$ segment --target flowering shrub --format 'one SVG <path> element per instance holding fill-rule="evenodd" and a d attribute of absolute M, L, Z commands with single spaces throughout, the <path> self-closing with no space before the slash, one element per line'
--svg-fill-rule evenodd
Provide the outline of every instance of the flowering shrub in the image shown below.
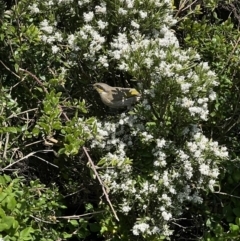
<path fill-rule="evenodd" d="M 65 179 L 71 181 L 63 184 L 65 189 L 77 186 L 72 181 L 72 176 L 66 176 L 62 158 L 72 165 L 79 163 L 79 153 L 84 144 L 90 148 L 89 152 L 95 159 L 103 185 L 107 190 L 115 210 L 121 217 L 119 224 L 115 223 L 114 217 L 108 211 L 107 202 L 98 206 L 103 208 L 106 216 L 98 217 L 100 232 L 107 239 L 131 240 L 140 235 L 142 239 L 151 240 L 169 238 L 173 234 L 174 228 L 184 211 L 185 206 L 190 204 L 199 205 L 203 203 L 202 194 L 216 189 L 222 161 L 229 159 L 227 149 L 205 136 L 200 125 L 209 119 L 209 104 L 217 98 L 214 89 L 220 83 L 207 63 L 202 61 L 198 53 L 191 48 L 184 50 L 180 47 L 178 40 L 172 28 L 177 22 L 172 15 L 172 0 L 101 0 L 96 2 L 91 0 L 67 1 L 36 1 L 22 0 L 10 10 L 6 12 L 0 35 L 5 39 L 3 55 L 8 57 L 4 66 L 11 66 L 11 73 L 14 77 L 10 81 L 4 76 L 3 84 L 9 88 L 9 93 L 17 99 L 19 107 L 18 114 L 34 109 L 31 125 L 19 119 L 19 126 L 24 130 L 23 139 L 28 141 L 21 147 L 26 155 L 33 138 L 48 140 L 59 136 L 60 147 L 47 143 L 53 150 L 58 149 L 53 161 L 50 157 L 48 163 L 58 164 Z M 112 116 L 99 110 L 103 104 L 93 98 L 93 90 L 87 86 L 96 82 L 106 82 L 112 85 L 134 85 L 142 95 L 141 101 L 130 110 Z M 78 234 L 79 239 L 85 237 L 77 228 L 68 237 Z M 18 19 L 17 25 L 11 25 L 10 19 Z M 6 165 L 11 159 L 10 154 L 6 160 Z M 82 227 L 78 222 L 73 224 Z M 87 176 L 81 176 L 83 181 Z M 17 35 L 20 29 L 21 36 Z"/>

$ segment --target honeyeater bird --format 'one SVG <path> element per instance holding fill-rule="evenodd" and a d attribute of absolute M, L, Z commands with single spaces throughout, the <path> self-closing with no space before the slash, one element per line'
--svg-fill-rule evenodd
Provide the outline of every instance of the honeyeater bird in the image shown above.
<path fill-rule="evenodd" d="M 104 83 L 96 83 L 92 86 L 96 89 L 100 96 L 103 103 L 111 108 L 117 108 L 128 107 L 140 100 L 141 95 L 136 89 L 132 88 L 113 87 L 108 85 Z"/>

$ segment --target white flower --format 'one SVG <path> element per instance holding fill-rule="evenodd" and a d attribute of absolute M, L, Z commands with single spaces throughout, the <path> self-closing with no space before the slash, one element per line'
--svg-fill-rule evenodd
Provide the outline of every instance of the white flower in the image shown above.
<path fill-rule="evenodd" d="M 49 36 L 46 41 L 46 42 L 50 44 L 54 42 L 55 41 L 55 37 L 53 36 Z"/>
<path fill-rule="evenodd" d="M 153 175 L 153 179 L 157 181 L 160 179 L 159 174 L 160 173 L 157 173 Z"/>
<path fill-rule="evenodd" d="M 212 179 L 209 181 L 209 182 L 208 186 L 211 191 L 214 191 L 214 185 L 216 181 Z"/>
<path fill-rule="evenodd" d="M 203 199 L 199 196 L 197 194 L 193 194 L 192 201 L 195 203 L 202 204 L 203 203 Z"/>
<path fill-rule="evenodd" d="M 72 34 L 71 33 L 68 37 L 68 43 L 71 47 L 73 45 L 75 40 L 75 36 Z"/>
<path fill-rule="evenodd" d="M 161 167 L 165 167 L 167 164 L 165 160 L 162 160 L 160 163 Z"/>
<path fill-rule="evenodd" d="M 145 223 L 140 223 L 142 224 L 135 224 L 133 228 L 133 234 L 135 235 L 139 235 L 141 231 L 141 233 L 145 233 L 149 228 L 149 225 Z"/>
<path fill-rule="evenodd" d="M 108 67 L 109 66 L 107 56 L 102 56 L 99 58 L 99 62 L 105 67 Z"/>
<path fill-rule="evenodd" d="M 106 27 L 107 25 L 108 27 L 108 23 L 106 22 L 102 22 L 104 21 L 101 20 L 97 21 L 97 23 L 100 29 L 105 29 Z"/>
<path fill-rule="evenodd" d="M 85 13 L 83 14 L 84 20 L 85 22 L 89 22 L 92 21 L 93 17 L 94 17 L 94 13 L 92 12 L 87 12 L 89 13 Z"/>
<path fill-rule="evenodd" d="M 158 166 L 160 166 L 160 162 L 158 161 L 154 161 L 153 165 L 157 167 Z"/>
<path fill-rule="evenodd" d="M 95 12 L 98 14 L 102 13 L 103 14 L 107 13 L 106 12 L 106 6 L 103 2 L 101 6 L 96 6 L 95 8 Z"/>
<path fill-rule="evenodd" d="M 203 63 L 198 64 L 201 65 L 204 71 L 205 70 L 209 70 L 209 67 L 207 62 L 203 62 Z"/>
<path fill-rule="evenodd" d="M 163 234 L 167 236 L 171 236 L 173 234 L 173 230 L 170 230 L 168 225 L 166 224 L 164 225 L 163 226 Z"/>
<path fill-rule="evenodd" d="M 47 42 L 48 37 L 46 35 L 42 35 L 41 38 L 43 42 Z"/>
<path fill-rule="evenodd" d="M 54 35 L 56 40 L 60 42 L 64 39 L 63 38 L 61 34 L 57 32 L 56 31 L 55 35 Z"/>
<path fill-rule="evenodd" d="M 128 213 L 131 209 L 128 205 L 124 205 L 122 208 L 123 213 L 128 214 Z"/>
<path fill-rule="evenodd" d="M 131 26 L 132 26 L 137 29 L 139 29 L 140 25 L 136 22 L 132 20 L 131 22 Z"/>
<path fill-rule="evenodd" d="M 181 150 L 180 150 L 178 155 L 182 161 L 188 160 L 189 158 L 190 157 L 186 154 Z"/>
<path fill-rule="evenodd" d="M 154 61 L 150 58 L 145 58 L 144 62 L 147 66 L 147 68 L 150 68 L 152 66 L 153 62 Z M 133 26 L 133 25 L 132 24 L 132 26 Z"/>
<path fill-rule="evenodd" d="M 194 102 L 194 101 L 191 100 L 186 97 L 185 96 L 182 100 L 182 102 L 181 106 L 184 107 L 188 107 L 186 108 L 193 106 Z"/>
<path fill-rule="evenodd" d="M 216 178 L 217 178 L 219 174 L 219 170 L 216 168 L 215 168 L 211 170 L 210 175 L 211 177 Z"/>
<path fill-rule="evenodd" d="M 199 107 L 193 106 L 195 107 L 189 107 L 189 110 L 192 116 L 195 116 L 193 115 L 197 114 L 201 113 L 201 108 Z"/>
<path fill-rule="evenodd" d="M 53 46 L 52 47 L 52 53 L 54 54 L 58 52 L 59 51 L 59 47 L 55 45 Z"/>
<path fill-rule="evenodd" d="M 158 227 L 154 226 L 152 230 L 152 233 L 155 234 L 160 232 L 160 229 Z"/>
<path fill-rule="evenodd" d="M 181 89 L 183 93 L 185 93 L 189 92 L 189 88 L 193 85 L 190 83 L 183 83 L 185 84 L 181 84 Z"/>
<path fill-rule="evenodd" d="M 50 34 L 53 32 L 53 27 L 51 26 L 49 26 L 49 24 L 47 20 L 46 19 L 44 20 L 40 23 L 40 28 L 41 30 L 46 32 Z"/>
<path fill-rule="evenodd" d="M 201 173 L 201 174 L 206 175 L 208 176 L 210 171 L 210 170 L 209 166 L 205 164 L 201 164 L 199 170 Z"/>
<path fill-rule="evenodd" d="M 166 171 L 164 171 L 162 179 L 163 179 L 163 183 L 165 186 L 169 186 L 168 172 Z"/>
<path fill-rule="evenodd" d="M 134 0 L 126 0 L 127 8 L 133 8 L 134 4 Z"/>
<path fill-rule="evenodd" d="M 137 236 L 140 234 L 139 231 L 135 225 L 133 228 L 133 233 L 136 237 Z"/>
<path fill-rule="evenodd" d="M 145 12 L 141 10 L 140 9 L 139 14 L 142 19 L 145 19 L 147 16 L 148 15 L 147 12 Z"/>
<path fill-rule="evenodd" d="M 119 8 L 118 13 L 122 15 L 126 15 L 127 14 L 127 10 L 123 9 L 124 8 Z"/>
<path fill-rule="evenodd" d="M 169 188 L 170 193 L 175 194 L 176 194 L 176 190 L 171 186 Z"/>
<path fill-rule="evenodd" d="M 49 7 L 50 6 L 54 5 L 53 0 L 52 2 L 51 0 L 46 3 Z"/>
<path fill-rule="evenodd" d="M 147 141 L 154 139 L 153 138 L 153 136 L 152 135 L 147 133 L 148 132 L 143 132 L 142 135 L 144 140 Z"/>
<path fill-rule="evenodd" d="M 37 5 L 37 4 L 34 3 L 33 5 L 29 6 L 29 8 L 32 14 L 33 13 L 39 13 L 40 11 Z M 1 240 L 0 239 L 0 241 L 1 241 Z"/>
<path fill-rule="evenodd" d="M 166 144 L 166 140 L 164 139 L 157 139 L 157 147 L 161 148 L 165 146 Z"/>
<path fill-rule="evenodd" d="M 162 216 L 165 221 L 169 221 L 172 217 L 172 214 L 165 211 L 163 211 L 162 214 Z"/>
<path fill-rule="evenodd" d="M 216 99 L 216 93 L 214 91 L 211 91 L 210 95 L 209 93 L 209 99 L 213 101 L 214 100 Z"/>

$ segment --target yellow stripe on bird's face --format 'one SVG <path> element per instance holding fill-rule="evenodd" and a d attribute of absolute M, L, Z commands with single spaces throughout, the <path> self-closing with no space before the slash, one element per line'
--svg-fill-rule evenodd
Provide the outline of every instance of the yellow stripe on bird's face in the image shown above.
<path fill-rule="evenodd" d="M 94 86 L 94 88 L 99 94 L 104 92 L 104 90 L 100 88 L 99 88 L 96 86 Z"/>
<path fill-rule="evenodd" d="M 98 92 L 99 93 L 105 92 L 103 90 L 99 88 L 95 88 Z"/>

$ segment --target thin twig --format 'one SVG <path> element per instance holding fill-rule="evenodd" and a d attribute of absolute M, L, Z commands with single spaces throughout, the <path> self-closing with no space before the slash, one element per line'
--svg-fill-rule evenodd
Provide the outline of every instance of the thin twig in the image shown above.
<path fill-rule="evenodd" d="M 27 76 L 25 76 L 20 80 L 22 81 L 17 82 L 15 85 L 11 86 L 11 90 L 23 82 Z"/>
<path fill-rule="evenodd" d="M 20 79 L 20 77 L 16 74 L 9 68 L 0 60 L 0 63 L 10 72 L 15 76 Z"/>
<path fill-rule="evenodd" d="M 35 79 L 37 83 L 41 86 L 45 93 L 48 93 L 47 89 L 46 89 L 41 81 L 33 74 L 27 70 L 20 68 L 18 69 L 20 70 L 27 73 Z"/>
<path fill-rule="evenodd" d="M 175 14 L 175 17 L 179 16 L 178 15 L 181 11 L 185 5 L 187 1 L 187 0 L 182 1 L 184 2 L 180 1 L 179 6 L 178 12 Z"/>
<path fill-rule="evenodd" d="M 6 159 L 7 157 L 7 153 L 6 155 L 8 146 L 9 138 L 9 133 L 6 133 L 6 139 L 5 143 L 4 148 L 3 158 Z"/>
<path fill-rule="evenodd" d="M 13 118 L 11 117 L 15 117 L 19 115 L 27 113 L 33 111 L 38 110 L 38 108 L 35 108 L 21 112 L 17 114 L 13 114 L 8 117 L 8 119 Z"/>
<path fill-rule="evenodd" d="M 189 8 L 199 0 L 196 0 L 190 4 L 186 7 L 181 10 L 184 11 Z"/>
<path fill-rule="evenodd" d="M 185 229 L 187 228 L 177 223 L 173 222 L 170 223 L 174 223 L 173 224 L 184 229 Z"/>
<path fill-rule="evenodd" d="M 21 158 L 15 162 L 12 163 L 5 167 L 6 168 L 4 168 L 0 170 L 4 171 L 10 167 L 25 159 L 26 159 L 34 154 L 36 152 L 31 152 L 33 153 L 30 153 L 22 158 Z"/>
<path fill-rule="evenodd" d="M 100 213 L 104 213 L 106 211 L 95 211 L 97 212 L 88 213 L 79 215 L 65 216 L 61 216 L 55 217 L 58 219 L 78 219 L 85 216 L 88 216 Z"/>
<path fill-rule="evenodd" d="M 79 190 L 69 194 L 65 195 L 64 198 L 75 195 L 76 194 L 80 192 L 86 188 L 83 188 Z"/>
<path fill-rule="evenodd" d="M 1 171 L 5 171 L 6 170 L 10 167 L 18 163 L 19 162 L 28 158 L 35 155 L 35 154 L 41 152 L 41 153 L 54 152 L 51 150 L 42 150 L 40 151 L 32 152 L 16 161 L 10 164 L 4 168 L 0 169 Z M 56 167 L 58 168 L 57 165 Z M 36 155 L 35 157 L 37 157 Z"/>
<path fill-rule="evenodd" d="M 223 69 L 222 67 L 222 71 L 221 74 L 223 74 L 229 63 L 236 49 L 239 45 L 240 37 L 239 37 L 236 43 L 233 48 L 233 49 L 228 58 L 224 67 Z"/>
<path fill-rule="evenodd" d="M 38 156 L 34 155 L 31 155 L 47 163 L 48 164 L 57 168 L 60 168 L 58 166 L 53 164 Z"/>
<path fill-rule="evenodd" d="M 106 191 L 103 183 L 97 171 L 96 170 L 95 166 L 85 147 L 83 147 L 83 149 L 87 157 L 89 162 L 91 163 L 92 169 L 94 172 L 101 186 L 107 201 L 109 204 L 110 208 L 111 208 L 114 215 L 117 221 L 119 221 L 119 219 L 114 209 L 110 200 Z"/>
<path fill-rule="evenodd" d="M 13 148 L 12 151 L 13 149 L 12 157 L 11 155 L 10 162 L 11 162 L 13 157 L 15 154 L 19 149 L 20 148 Z"/>
<path fill-rule="evenodd" d="M 55 224 L 55 222 L 46 221 L 36 217 L 32 215 L 28 215 L 38 221 L 45 223 L 51 224 Z"/>
<path fill-rule="evenodd" d="M 28 144 L 24 146 L 26 147 L 29 146 L 43 142 L 43 140 L 41 140 L 31 143 Z"/>
<path fill-rule="evenodd" d="M 239 199 L 240 199 L 240 197 L 238 196 L 233 195 L 221 192 L 214 192 L 214 194 L 219 194 L 232 197 Z"/>

